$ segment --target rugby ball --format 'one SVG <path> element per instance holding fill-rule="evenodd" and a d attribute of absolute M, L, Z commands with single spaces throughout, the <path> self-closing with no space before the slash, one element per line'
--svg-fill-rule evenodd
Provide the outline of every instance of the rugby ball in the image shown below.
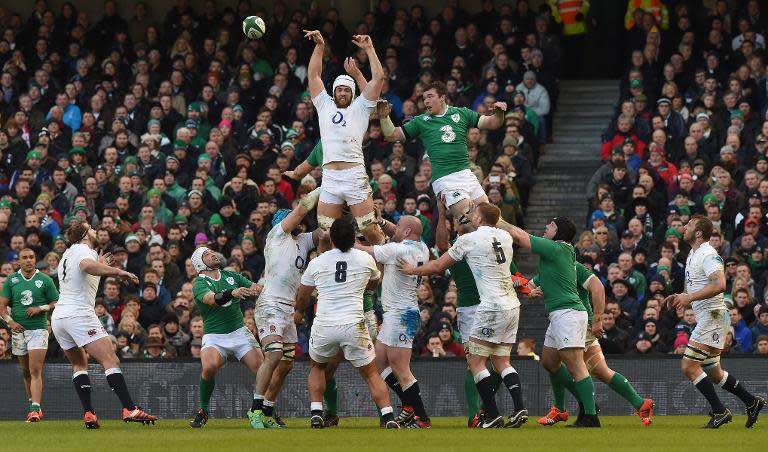
<path fill-rule="evenodd" d="M 243 22 L 242 26 L 244 34 L 250 39 L 257 39 L 261 38 L 264 34 L 266 30 L 265 24 L 262 18 L 255 16 L 248 16 Z"/>

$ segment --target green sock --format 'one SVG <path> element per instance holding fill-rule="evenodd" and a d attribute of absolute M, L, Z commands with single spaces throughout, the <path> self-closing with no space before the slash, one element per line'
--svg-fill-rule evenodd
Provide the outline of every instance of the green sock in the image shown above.
<path fill-rule="evenodd" d="M 30 407 L 30 411 L 40 411 L 41 407 L 40 404 L 35 403 L 31 403 Z"/>
<path fill-rule="evenodd" d="M 554 406 L 560 410 L 565 412 L 565 389 L 567 389 L 579 399 L 575 389 L 573 380 L 564 363 L 562 363 L 555 373 L 550 375 L 550 380 L 553 392 Z"/>
<path fill-rule="evenodd" d="M 201 376 L 199 380 L 199 387 L 200 407 L 207 412 L 210 400 L 215 387 L 215 379 L 207 380 Z"/>
<path fill-rule="evenodd" d="M 475 415 L 479 413 L 481 407 L 481 403 L 471 370 L 467 369 L 465 373 L 464 385 L 465 399 L 468 415 L 468 420 L 472 420 Z"/>
<path fill-rule="evenodd" d="M 589 415 L 595 415 L 596 413 L 594 394 L 594 384 L 591 376 L 588 376 L 583 379 L 578 381 L 574 385 L 576 394 L 578 394 L 578 398 L 582 403 L 584 407 L 584 414 Z"/>
<path fill-rule="evenodd" d="M 328 414 L 332 415 L 336 415 L 338 411 L 337 388 L 335 377 L 326 380 L 326 388 L 324 392 L 323 397 L 327 410 Z"/>
<path fill-rule="evenodd" d="M 633 387 L 624 376 L 617 372 L 616 372 L 609 383 L 609 387 L 629 402 L 635 409 L 639 409 L 643 403 L 643 399 L 641 398 Z"/>

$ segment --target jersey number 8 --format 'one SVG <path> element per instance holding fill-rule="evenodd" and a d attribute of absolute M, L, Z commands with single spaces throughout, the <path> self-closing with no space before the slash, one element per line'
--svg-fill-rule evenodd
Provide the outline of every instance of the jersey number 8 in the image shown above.
<path fill-rule="evenodd" d="M 345 282 L 347 278 L 347 261 L 339 261 L 336 263 L 335 282 L 340 283 Z"/>

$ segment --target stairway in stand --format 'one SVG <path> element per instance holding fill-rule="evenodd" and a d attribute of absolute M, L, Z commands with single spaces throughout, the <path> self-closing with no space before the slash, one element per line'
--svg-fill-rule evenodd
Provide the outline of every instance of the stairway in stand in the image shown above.
<path fill-rule="evenodd" d="M 611 117 L 618 95 L 618 80 L 568 80 L 561 82 L 561 91 L 554 123 L 554 143 L 546 145 L 545 153 L 540 157 L 536 183 L 532 190 L 525 220 L 528 231 L 537 235 L 541 235 L 548 220 L 556 216 L 564 216 L 573 220 L 580 234 L 583 229 L 587 214 L 586 185 L 594 172 L 600 165 L 601 134 Z M 548 321 L 543 305 L 543 300 L 522 300 L 521 316 L 518 339 L 529 337 L 536 340 L 539 349 L 542 344 Z M 536 271 L 538 257 L 522 250 L 517 250 L 515 258 L 522 273 L 526 276 L 532 276 Z"/>

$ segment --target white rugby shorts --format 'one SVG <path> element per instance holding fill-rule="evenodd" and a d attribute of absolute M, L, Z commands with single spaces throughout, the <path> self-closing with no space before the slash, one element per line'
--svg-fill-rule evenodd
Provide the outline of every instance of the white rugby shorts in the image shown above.
<path fill-rule="evenodd" d="M 68 350 L 77 347 L 83 347 L 90 343 L 109 335 L 96 315 L 93 313 L 88 315 L 67 317 L 63 318 L 53 318 L 51 321 L 52 331 L 57 341 L 64 350 Z"/>
<path fill-rule="evenodd" d="M 419 329 L 421 325 L 420 312 L 418 308 L 414 307 L 408 309 L 387 311 L 383 316 L 383 321 L 378 336 L 378 340 L 382 343 L 390 347 L 409 348 L 413 347 L 413 340 L 416 333 Z"/>
<path fill-rule="evenodd" d="M 341 205 L 346 204 L 350 206 L 365 202 L 372 194 L 372 190 L 364 166 L 360 165 L 351 168 L 339 170 L 327 169 L 324 168 L 322 172 L 322 179 L 320 201 L 328 204 Z"/>
<path fill-rule="evenodd" d="M 330 361 L 342 350 L 345 359 L 355 367 L 362 367 L 372 362 L 375 357 L 374 347 L 368 332 L 365 320 L 356 323 L 334 326 L 312 325 L 309 343 L 309 354 L 313 361 L 320 363 L 326 363 Z"/>
<path fill-rule="evenodd" d="M 36 329 L 32 330 L 25 330 L 21 332 L 12 332 L 12 354 L 18 356 L 23 356 L 27 355 L 29 350 L 47 350 L 48 344 L 49 333 L 47 329 Z"/>
<path fill-rule="evenodd" d="M 572 309 L 562 309 L 554 311 L 549 314 L 549 318 L 550 322 L 546 332 L 544 346 L 560 350 L 568 348 L 584 348 L 585 344 L 588 319 L 588 315 L 586 311 L 579 311 Z"/>
<path fill-rule="evenodd" d="M 255 308 L 254 318 L 259 336 L 262 339 L 271 335 L 278 335 L 282 337 L 282 342 L 290 344 L 298 342 L 296 326 L 293 319 L 294 311 L 293 306 L 277 302 L 269 302 L 271 303 L 260 304 Z"/>
<path fill-rule="evenodd" d="M 486 194 L 476 176 L 468 168 L 464 170 L 444 176 L 432 182 L 433 191 L 438 198 L 442 192 L 445 197 L 446 208 L 464 199 L 468 199 L 473 200 L 481 197 Z"/>
<path fill-rule="evenodd" d="M 202 345 L 201 350 L 208 348 L 214 348 L 225 361 L 231 355 L 235 356 L 240 361 L 246 354 L 255 349 L 259 348 L 258 341 L 247 327 L 244 326 L 234 331 L 224 334 L 204 334 L 202 340 Z"/>

